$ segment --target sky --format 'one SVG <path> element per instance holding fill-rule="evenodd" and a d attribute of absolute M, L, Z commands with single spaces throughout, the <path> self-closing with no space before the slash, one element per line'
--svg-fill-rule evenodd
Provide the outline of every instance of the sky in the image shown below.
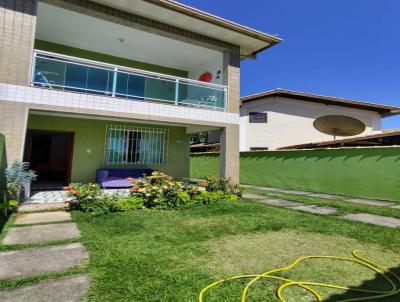
<path fill-rule="evenodd" d="M 241 96 L 272 89 L 281 88 L 389 105 L 400 106 L 400 0 L 220 0 L 178 0 L 183 3 L 244 25 L 278 36 L 283 39 L 281 43 L 259 54 L 256 60 L 242 60 L 241 71 Z M 392 128 L 400 128 L 400 116 L 383 119 L 382 126 L 387 129 Z"/>

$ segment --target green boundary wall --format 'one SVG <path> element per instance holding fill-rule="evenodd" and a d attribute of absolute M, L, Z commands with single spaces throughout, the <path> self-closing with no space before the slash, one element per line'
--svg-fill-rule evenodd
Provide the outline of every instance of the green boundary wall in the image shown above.
<path fill-rule="evenodd" d="M 361 197 L 394 200 L 400 201 L 400 147 L 388 147 L 386 148 L 355 148 L 307 150 L 251 152 L 242 152 L 240 156 L 240 183 L 245 184 L 271 186 L 281 188 L 296 189 L 339 194 Z M 215 153 L 191 154 L 191 177 L 203 177 L 209 175 L 218 175 L 219 165 L 219 154 Z"/>

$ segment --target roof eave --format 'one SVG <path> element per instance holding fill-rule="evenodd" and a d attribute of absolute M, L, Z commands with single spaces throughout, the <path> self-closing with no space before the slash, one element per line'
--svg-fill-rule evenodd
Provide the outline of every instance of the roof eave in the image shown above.
<path fill-rule="evenodd" d="M 400 108 L 382 105 L 363 102 L 358 101 L 348 100 L 337 98 L 337 100 L 328 97 L 308 94 L 304 94 L 296 92 L 289 91 L 281 89 L 277 89 L 275 90 L 270 90 L 265 92 L 247 96 L 241 98 L 241 104 L 249 102 L 254 101 L 267 97 L 272 97 L 281 96 L 296 99 L 300 99 L 304 101 L 323 103 L 329 105 L 339 106 L 353 108 L 370 111 L 374 111 L 378 113 L 383 117 L 395 116 L 400 114 Z"/>
<path fill-rule="evenodd" d="M 214 24 L 255 38 L 269 43 L 278 43 L 282 41 L 280 38 L 242 25 L 225 19 L 205 12 L 184 4 L 180 3 L 176 1 L 166 0 L 142 0 L 144 1 L 173 10 L 180 13 Z"/>
<path fill-rule="evenodd" d="M 259 49 L 242 57 L 242 59 L 251 58 L 255 58 L 257 54 L 281 42 L 283 40 L 276 36 L 265 33 L 242 25 L 208 13 L 202 11 L 187 5 L 180 3 L 176 1 L 166 0 L 143 0 L 143 1 L 169 9 L 186 15 L 197 19 L 203 21 L 219 26 L 226 29 L 231 30 L 258 40 L 268 43 L 266 46 Z"/>

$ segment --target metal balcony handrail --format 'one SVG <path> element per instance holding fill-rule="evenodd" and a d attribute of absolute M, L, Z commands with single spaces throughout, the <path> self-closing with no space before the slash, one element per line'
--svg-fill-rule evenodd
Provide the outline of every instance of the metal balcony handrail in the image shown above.
<path fill-rule="evenodd" d="M 211 83 L 207 83 L 191 79 L 159 73 L 118 65 L 111 64 L 93 60 L 86 59 L 65 55 L 47 51 L 39 50 L 35 49 L 33 55 L 34 57 L 41 56 L 48 58 L 50 57 L 52 60 L 64 62 L 63 59 L 69 62 L 73 63 L 77 63 L 91 67 L 95 67 L 113 71 L 124 72 L 124 73 L 135 74 L 146 77 L 156 78 L 160 78 L 164 80 L 168 80 L 175 83 L 178 79 L 181 82 L 201 87 L 209 87 L 216 88 L 222 90 L 227 90 L 227 86 Z"/>

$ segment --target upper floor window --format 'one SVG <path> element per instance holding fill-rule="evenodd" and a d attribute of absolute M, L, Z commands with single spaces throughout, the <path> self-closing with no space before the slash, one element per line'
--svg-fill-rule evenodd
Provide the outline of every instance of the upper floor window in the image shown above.
<path fill-rule="evenodd" d="M 148 164 L 157 165 L 166 163 L 168 133 L 167 129 L 126 126 L 121 126 L 111 125 L 107 127 L 106 134 L 106 142 L 104 163 L 110 165 Z"/>
<path fill-rule="evenodd" d="M 267 113 L 259 112 L 250 112 L 249 115 L 249 123 L 267 123 Z"/>

